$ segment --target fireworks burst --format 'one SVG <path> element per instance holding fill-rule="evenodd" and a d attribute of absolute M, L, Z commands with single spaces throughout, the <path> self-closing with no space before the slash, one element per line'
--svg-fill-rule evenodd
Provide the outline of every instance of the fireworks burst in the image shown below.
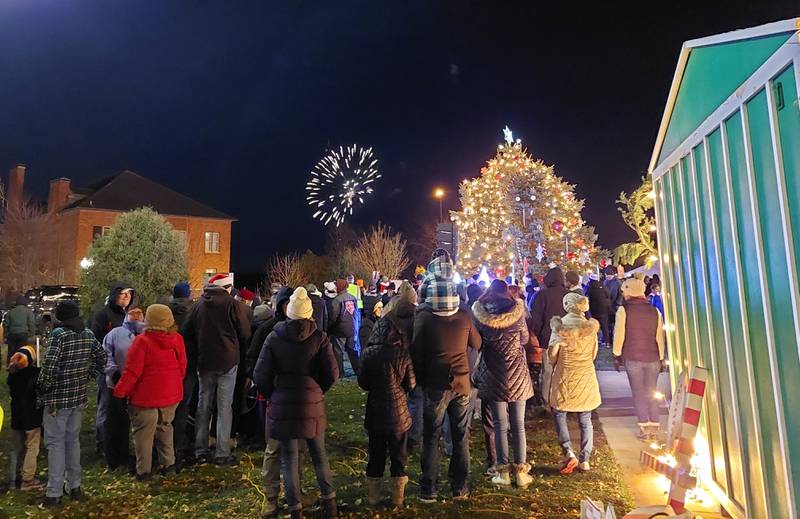
<path fill-rule="evenodd" d="M 381 177 L 371 148 L 363 148 L 353 143 L 353 145 L 332 150 L 316 164 L 311 173 L 311 178 L 306 185 L 307 196 L 306 200 L 311 207 L 317 209 L 312 216 L 327 225 L 331 221 L 335 222 L 337 227 L 342 224 L 347 216 L 352 214 L 356 203 L 363 204 L 365 196 L 373 192 L 372 184 Z"/>

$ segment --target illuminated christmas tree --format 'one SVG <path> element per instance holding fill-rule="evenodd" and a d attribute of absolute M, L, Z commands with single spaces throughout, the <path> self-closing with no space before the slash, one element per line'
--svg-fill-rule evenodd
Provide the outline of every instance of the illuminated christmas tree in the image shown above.
<path fill-rule="evenodd" d="M 467 276 L 476 273 L 484 266 L 498 277 L 505 277 L 514 273 L 518 279 L 527 271 L 537 274 L 544 273 L 552 262 L 567 270 L 576 270 L 582 273 L 593 271 L 604 252 L 594 245 L 597 238 L 592 227 L 587 226 L 581 217 L 584 202 L 574 196 L 574 187 L 553 173 L 553 167 L 533 158 L 522 145 L 520 139 L 514 140 L 510 130 L 505 128 L 505 143 L 499 145 L 496 156 L 483 167 L 478 178 L 464 180 L 459 188 L 462 210 L 451 215 L 458 229 L 458 270 Z"/>

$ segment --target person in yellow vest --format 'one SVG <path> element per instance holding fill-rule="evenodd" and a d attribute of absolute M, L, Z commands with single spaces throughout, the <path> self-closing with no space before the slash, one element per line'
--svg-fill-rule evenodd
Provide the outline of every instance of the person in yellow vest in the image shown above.
<path fill-rule="evenodd" d="M 354 338 L 354 349 L 360 357 L 361 347 L 358 331 L 360 330 L 363 310 L 363 301 L 360 287 L 355 282 L 355 277 L 351 274 L 347 278 L 348 285 L 347 290 L 349 294 L 356 298 L 357 310 L 355 314 L 355 319 L 354 328 L 356 331 Z"/>

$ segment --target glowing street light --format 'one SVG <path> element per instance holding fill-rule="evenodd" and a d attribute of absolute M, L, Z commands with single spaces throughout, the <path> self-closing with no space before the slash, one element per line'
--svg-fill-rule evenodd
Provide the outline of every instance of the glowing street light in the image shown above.
<path fill-rule="evenodd" d="M 443 221 L 443 207 L 442 205 L 445 192 L 442 188 L 436 188 L 434 191 L 434 197 L 438 199 L 439 201 L 440 217 L 439 222 L 442 223 Z"/>

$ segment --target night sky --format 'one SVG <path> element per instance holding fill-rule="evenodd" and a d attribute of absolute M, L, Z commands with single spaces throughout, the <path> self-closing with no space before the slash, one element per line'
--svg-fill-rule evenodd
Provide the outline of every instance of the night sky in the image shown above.
<path fill-rule="evenodd" d="M 441 184 L 449 193 L 445 206 L 458 209 L 457 184 L 463 178 L 475 176 L 501 140 L 506 123 L 535 156 L 553 165 L 587 202 L 583 217 L 597 228 L 601 245 L 610 248 L 631 238 L 613 205 L 620 191 L 634 188 L 647 168 L 682 41 L 800 15 L 798 2 L 728 2 L 703 6 L 698 2 L 657 2 L 658 12 L 643 12 L 643 2 L 627 5 L 604 1 L 587 10 L 575 2 L 498 1 L 283 1 L 237 2 L 0 0 L 0 170 L 25 162 L 28 190 L 44 197 L 50 179 L 64 175 L 80 185 L 124 169 L 132 169 L 236 217 L 232 258 L 235 271 L 252 271 L 262 267 L 270 253 L 311 248 L 320 252 L 326 233 L 305 204 L 304 183 L 327 146 L 357 143 L 375 148 L 383 176 L 372 199 L 350 221 L 358 227 L 379 220 L 410 233 L 416 221 L 439 216 L 430 191 Z"/>

